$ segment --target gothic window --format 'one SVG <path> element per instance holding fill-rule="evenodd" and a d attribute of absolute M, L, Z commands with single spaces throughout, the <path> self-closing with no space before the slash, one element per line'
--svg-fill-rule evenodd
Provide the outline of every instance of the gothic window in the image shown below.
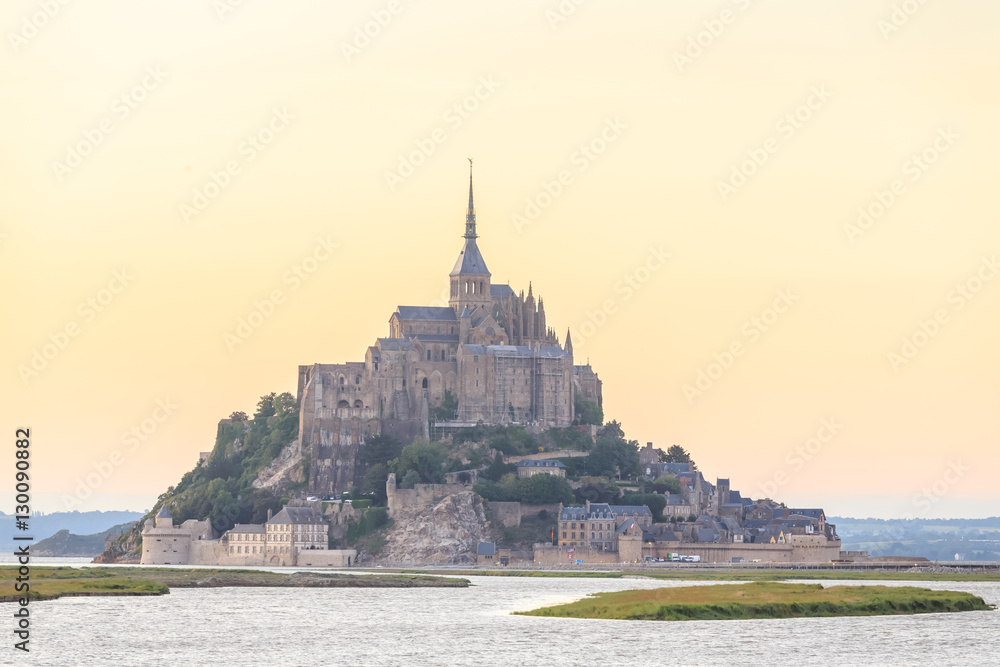
<path fill-rule="evenodd" d="M 431 359 L 431 350 L 428 349 L 427 352 L 426 356 L 428 361 L 432 360 Z"/>
<path fill-rule="evenodd" d="M 484 290 L 484 282 L 480 280 L 478 292 L 479 293 L 481 294 Z"/>
<path fill-rule="evenodd" d="M 342 375 L 339 379 L 339 383 L 341 386 L 345 385 L 345 379 Z"/>
<path fill-rule="evenodd" d="M 444 349 L 442 349 L 441 352 L 441 360 L 444 361 L 446 356 L 446 353 Z"/>
<path fill-rule="evenodd" d="M 355 377 L 355 383 L 356 385 L 360 385 L 360 381 L 361 379 L 359 375 Z"/>
<path fill-rule="evenodd" d="M 427 389 L 428 387 L 428 381 L 425 377 L 422 381 L 422 387 L 423 389 Z"/>

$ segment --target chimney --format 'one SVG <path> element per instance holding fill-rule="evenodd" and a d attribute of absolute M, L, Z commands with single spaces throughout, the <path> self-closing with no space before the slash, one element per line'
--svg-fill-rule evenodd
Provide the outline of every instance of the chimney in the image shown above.
<path fill-rule="evenodd" d="M 267 520 L 269 521 L 272 517 L 272 510 L 269 508 L 267 511 Z"/>
<path fill-rule="evenodd" d="M 590 503 L 589 499 L 585 501 L 586 514 L 589 516 L 590 512 Z"/>

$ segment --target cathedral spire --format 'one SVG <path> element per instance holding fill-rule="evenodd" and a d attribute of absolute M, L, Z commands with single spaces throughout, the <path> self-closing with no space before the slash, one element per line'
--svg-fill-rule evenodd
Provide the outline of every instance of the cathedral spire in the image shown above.
<path fill-rule="evenodd" d="M 466 227 L 465 238 L 477 238 L 476 229 L 476 219 L 473 198 L 473 177 L 472 173 L 473 159 L 468 157 L 470 165 L 470 176 L 469 197 L 466 221 Z"/>
<path fill-rule="evenodd" d="M 572 357 L 573 352 L 573 348 L 571 338 L 571 334 L 569 328 L 567 330 L 565 345 L 564 348 L 566 352 L 568 352 Z"/>

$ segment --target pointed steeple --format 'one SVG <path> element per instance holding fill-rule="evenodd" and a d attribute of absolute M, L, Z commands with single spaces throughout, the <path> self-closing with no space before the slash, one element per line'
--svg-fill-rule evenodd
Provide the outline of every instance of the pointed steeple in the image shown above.
<path fill-rule="evenodd" d="M 470 167 L 470 177 L 469 196 L 466 220 L 466 227 L 465 238 L 470 239 L 477 238 L 476 229 L 476 220 L 473 196 L 473 176 L 472 172 L 473 160 L 469 157 Z"/>
<path fill-rule="evenodd" d="M 567 332 L 566 339 L 564 348 L 566 352 L 568 352 L 571 357 L 573 353 L 573 349 L 570 331 L 568 327 Z"/>

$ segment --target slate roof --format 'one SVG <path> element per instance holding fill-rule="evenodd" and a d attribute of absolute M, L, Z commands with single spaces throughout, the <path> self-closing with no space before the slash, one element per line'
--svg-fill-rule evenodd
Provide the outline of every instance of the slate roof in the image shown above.
<path fill-rule="evenodd" d="M 675 463 L 677 462 L 669 463 L 669 462 L 665 464 L 668 471 L 672 473 L 686 473 L 690 472 L 690 463 Z"/>
<path fill-rule="evenodd" d="M 286 507 L 268 521 L 267 524 L 297 524 L 301 525 L 314 524 L 321 524 L 325 523 L 316 513 L 311 507 Z"/>
<path fill-rule="evenodd" d="M 566 468 L 566 466 L 560 461 L 552 459 L 547 460 L 523 460 L 516 463 L 516 467 L 543 467 Z"/>
<path fill-rule="evenodd" d="M 719 534 L 715 531 L 710 529 L 702 528 L 698 530 L 698 542 L 717 542 L 720 538 Z"/>
<path fill-rule="evenodd" d="M 467 238 L 464 246 L 458 258 L 450 275 L 467 274 L 489 275 L 489 271 L 476 242 L 475 238 Z"/>
<path fill-rule="evenodd" d="M 396 311 L 402 319 L 457 321 L 454 310 L 450 307 L 412 306 L 398 306 Z"/>
<path fill-rule="evenodd" d="M 477 549 L 477 555 L 492 556 L 496 554 L 496 548 L 495 543 L 491 542 L 479 542 Z"/>
<path fill-rule="evenodd" d="M 414 334 L 412 337 L 424 342 L 441 342 L 452 343 L 459 342 L 459 334 Z"/>
<path fill-rule="evenodd" d="M 506 297 L 515 296 L 515 292 L 509 285 L 503 284 L 505 285 L 491 285 L 490 289 L 491 297 Z"/>
<path fill-rule="evenodd" d="M 622 515 L 651 516 L 651 512 L 647 505 L 639 506 L 610 506 L 611 511 L 616 515 Z M 593 508 L 593 504 L 590 506 Z"/>
<path fill-rule="evenodd" d="M 378 340 L 381 351 L 407 351 L 415 349 L 412 342 L 406 339 L 379 338 Z"/>
<path fill-rule="evenodd" d="M 172 518 L 172 516 L 167 508 L 165 503 L 161 508 L 156 515 L 156 519 L 163 518 Z"/>
<path fill-rule="evenodd" d="M 818 520 L 824 515 L 824 511 L 821 509 L 793 509 L 789 508 L 789 516 L 796 515 L 809 517 Z"/>
<path fill-rule="evenodd" d="M 620 535 L 629 529 L 634 527 L 638 527 L 638 524 L 632 519 L 628 519 L 618 526 L 616 530 L 616 534 Z"/>
<path fill-rule="evenodd" d="M 564 507 L 560 514 L 559 521 L 578 521 L 586 519 L 586 509 L 583 507 Z"/>
<path fill-rule="evenodd" d="M 264 533 L 265 529 L 263 524 L 236 524 L 227 532 L 232 533 Z"/>

